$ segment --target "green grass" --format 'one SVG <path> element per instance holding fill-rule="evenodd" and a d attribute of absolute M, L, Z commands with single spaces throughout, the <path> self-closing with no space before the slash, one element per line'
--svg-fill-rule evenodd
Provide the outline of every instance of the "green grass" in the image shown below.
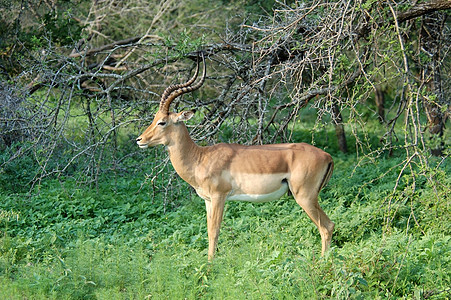
<path fill-rule="evenodd" d="M 231 202 L 227 204 L 216 258 L 213 264 L 207 264 L 207 239 L 204 203 L 179 178 L 170 195 L 172 205 L 165 205 L 164 195 L 149 188 L 140 188 L 146 175 L 138 171 L 116 175 L 115 185 L 109 184 L 110 177 L 101 178 L 98 190 L 79 186 L 71 178 L 48 179 L 30 196 L 25 193 L 12 193 L 7 188 L 0 191 L 0 299 L 9 299 L 207 299 L 387 299 L 449 299 L 450 292 L 451 251 L 449 197 L 450 178 L 445 175 L 437 195 L 426 182 L 417 181 L 422 186 L 406 197 L 407 178 L 395 196 L 391 196 L 397 172 L 378 178 L 381 174 L 400 163 L 399 159 L 382 159 L 376 164 L 368 164 L 353 171 L 357 160 L 351 155 L 336 156 L 336 169 L 333 177 L 321 195 L 320 204 L 336 225 L 331 251 L 324 257 L 320 257 L 320 236 L 314 225 L 292 198 L 287 196 L 278 201 L 262 204 Z"/>

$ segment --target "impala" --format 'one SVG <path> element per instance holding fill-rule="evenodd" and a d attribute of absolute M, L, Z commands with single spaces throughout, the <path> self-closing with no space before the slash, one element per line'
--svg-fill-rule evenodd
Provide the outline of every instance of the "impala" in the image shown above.
<path fill-rule="evenodd" d="M 184 111 L 177 113 L 168 111 L 170 104 L 178 96 L 195 90 L 202 86 L 206 75 L 205 59 L 202 54 L 203 66 L 203 73 L 201 79 L 194 85 L 199 72 L 199 58 L 194 76 L 185 83 L 177 85 L 171 85 L 163 92 L 158 110 L 151 125 L 136 139 L 139 148 L 146 148 L 162 144 L 167 147 L 172 165 L 181 178 L 191 185 L 205 202 L 207 214 L 208 240 L 209 241 L 208 256 L 209 262 L 213 259 L 217 244 L 226 200 L 237 200 L 253 202 L 264 202 L 280 198 L 289 190 L 297 202 L 304 210 L 320 231 L 322 243 L 322 256 L 330 246 L 334 224 L 319 206 L 318 199 L 319 192 L 326 184 L 331 176 L 334 164 L 330 155 L 322 150 L 308 144 L 302 143 L 275 144 L 247 146 L 243 145 L 222 143 L 204 147 L 199 146 L 192 140 L 184 123 L 193 116 L 194 111 Z"/>

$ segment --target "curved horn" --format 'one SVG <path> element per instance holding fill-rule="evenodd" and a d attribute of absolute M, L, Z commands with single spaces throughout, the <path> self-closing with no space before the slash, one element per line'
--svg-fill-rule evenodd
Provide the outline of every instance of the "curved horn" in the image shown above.
<path fill-rule="evenodd" d="M 160 107 L 161 109 L 161 105 L 172 92 L 178 89 L 189 86 L 190 85 L 195 81 L 198 75 L 199 69 L 199 64 L 198 62 L 197 67 L 195 73 L 188 81 L 182 84 L 176 84 L 168 86 L 164 91 L 161 97 Z"/>
<path fill-rule="evenodd" d="M 205 79 L 206 74 L 205 57 L 201 51 L 202 60 L 204 65 L 202 77 L 200 81 L 196 84 L 192 86 L 189 86 L 196 80 L 199 70 L 200 63 L 198 62 L 197 66 L 196 71 L 193 77 L 185 83 L 176 85 L 169 86 L 164 92 L 161 99 L 160 106 L 159 110 L 167 114 L 169 111 L 169 107 L 172 101 L 176 98 L 181 95 L 195 90 L 201 87 Z"/>

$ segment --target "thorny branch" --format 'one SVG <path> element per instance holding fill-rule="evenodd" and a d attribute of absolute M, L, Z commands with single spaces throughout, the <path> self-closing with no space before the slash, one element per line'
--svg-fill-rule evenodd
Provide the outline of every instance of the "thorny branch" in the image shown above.
<path fill-rule="evenodd" d="M 28 92 L 22 95 L 3 82 L 3 90 L 9 97 L 0 109 L 1 143 L 8 146 L 28 139 L 32 144 L 19 149 L 14 157 L 33 150 L 36 157 L 45 149 L 44 158 L 39 159 L 40 169 L 35 173 L 34 182 L 47 175 L 79 172 L 88 181 L 96 182 L 101 172 L 122 172 L 120 162 L 123 151 L 133 156 L 141 156 L 133 140 L 149 122 L 159 99 L 159 94 L 169 84 L 182 81 L 189 76 L 193 68 L 197 50 L 202 50 L 207 56 L 207 81 L 203 89 L 176 101 L 174 109 L 197 108 L 199 121 L 191 127 L 192 137 L 202 144 L 210 144 L 222 139 L 227 142 L 254 143 L 298 141 L 288 132 L 291 124 L 302 119 L 302 112 L 308 108 L 316 111 L 318 125 L 311 129 L 312 135 L 324 129 L 323 123 L 342 125 L 347 121 L 334 119 L 334 109 L 344 113 L 357 140 L 356 147 L 362 154 L 374 153 L 368 140 L 368 133 L 359 105 L 371 103 L 375 89 L 392 85 L 402 86 L 391 107 L 384 110 L 389 117 L 384 125 L 386 130 L 381 139 L 383 144 L 376 154 L 407 148 L 407 165 L 417 158 L 426 163 L 424 156 L 426 149 L 419 149 L 418 137 L 423 134 L 419 118 L 421 86 L 417 88 L 412 68 L 408 63 L 406 46 L 413 47 L 401 26 L 411 20 L 434 10 L 449 9 L 450 1 L 436 0 L 412 6 L 403 12 L 397 12 L 397 7 L 391 6 L 387 9 L 375 3 L 365 9 L 350 1 L 339 1 L 332 3 L 314 2 L 310 5 L 298 3 L 293 7 L 283 5 L 275 11 L 272 19 L 249 24 L 245 23 L 235 32 L 217 43 L 198 45 L 189 51 L 181 52 L 177 47 L 149 34 L 128 38 L 93 47 L 85 40 L 79 42 L 76 48 L 66 55 L 51 48 L 44 55 L 41 65 L 18 79 L 28 84 Z M 400 145 L 396 125 L 403 115 L 413 123 L 406 124 L 406 132 L 413 132 L 404 136 L 404 145 Z M 76 123 L 81 128 L 82 136 L 71 136 L 71 127 Z M 67 154 L 66 164 L 55 164 L 53 159 Z M 89 26 L 90 35 L 98 33 L 97 20 Z M 363 138 L 355 133 L 358 125 L 363 133 Z M 25 102 L 26 97 L 33 100 L 33 108 Z M 73 103 L 78 103 L 82 111 L 73 109 Z M 162 166 L 157 163 L 153 167 L 162 170 Z M 449 45 L 443 52 L 449 56 Z M 449 33 L 442 38 L 449 41 Z M 162 13 L 168 8 L 161 6 Z M 390 38 L 394 43 L 385 43 Z"/>

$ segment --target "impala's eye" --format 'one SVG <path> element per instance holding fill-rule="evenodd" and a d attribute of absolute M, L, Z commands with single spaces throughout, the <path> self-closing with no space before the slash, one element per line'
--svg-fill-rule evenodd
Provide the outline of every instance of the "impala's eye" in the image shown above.
<path fill-rule="evenodd" d="M 166 122 L 165 121 L 161 121 L 157 124 L 160 126 L 165 126 L 166 124 Z"/>

